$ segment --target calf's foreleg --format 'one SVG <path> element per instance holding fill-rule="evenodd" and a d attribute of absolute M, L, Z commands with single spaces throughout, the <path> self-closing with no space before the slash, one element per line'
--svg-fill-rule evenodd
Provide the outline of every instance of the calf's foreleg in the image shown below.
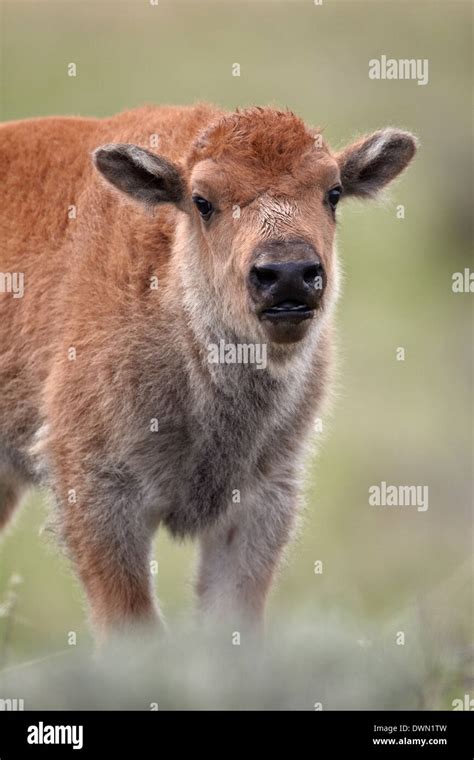
<path fill-rule="evenodd" d="M 296 517 L 297 505 L 293 490 L 288 484 L 267 482 L 254 489 L 252 493 L 242 497 L 242 503 L 230 505 L 226 515 L 217 525 L 207 530 L 200 538 L 200 558 L 197 582 L 198 601 L 200 610 L 213 621 L 234 631 L 247 631 L 258 636 L 262 633 L 266 599 L 284 548 L 291 537 Z"/>

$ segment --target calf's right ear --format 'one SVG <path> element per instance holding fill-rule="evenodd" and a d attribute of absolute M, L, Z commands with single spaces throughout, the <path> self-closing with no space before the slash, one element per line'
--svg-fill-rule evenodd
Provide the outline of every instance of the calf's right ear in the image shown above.
<path fill-rule="evenodd" d="M 96 168 L 111 185 L 128 196 L 148 206 L 152 206 L 164 202 L 173 203 L 179 206 L 185 198 L 185 184 L 179 168 L 166 158 L 154 154 L 149 151 L 132 144 L 109 144 L 97 148 L 93 153 L 93 161 Z"/>

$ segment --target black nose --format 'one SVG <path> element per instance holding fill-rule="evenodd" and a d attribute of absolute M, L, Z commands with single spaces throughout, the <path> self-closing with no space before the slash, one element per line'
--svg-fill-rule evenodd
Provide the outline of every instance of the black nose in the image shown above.
<path fill-rule="evenodd" d="M 321 297 L 325 283 L 324 269 L 320 261 L 312 259 L 307 261 L 276 263 L 267 263 L 254 266 L 251 271 L 251 280 L 255 289 L 263 295 L 282 300 L 317 299 Z"/>

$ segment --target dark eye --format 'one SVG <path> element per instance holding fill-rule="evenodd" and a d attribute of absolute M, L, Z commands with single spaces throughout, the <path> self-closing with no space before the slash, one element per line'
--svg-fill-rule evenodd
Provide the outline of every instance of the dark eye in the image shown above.
<path fill-rule="evenodd" d="M 199 196 L 193 196 L 192 200 L 196 206 L 201 216 L 204 220 L 208 220 L 212 214 L 214 210 L 213 206 L 210 202 L 203 198 Z"/>
<path fill-rule="evenodd" d="M 338 187 L 332 189 L 328 192 L 327 196 L 327 200 L 329 204 L 334 211 L 340 198 L 342 194 L 342 187 L 338 186 Z"/>

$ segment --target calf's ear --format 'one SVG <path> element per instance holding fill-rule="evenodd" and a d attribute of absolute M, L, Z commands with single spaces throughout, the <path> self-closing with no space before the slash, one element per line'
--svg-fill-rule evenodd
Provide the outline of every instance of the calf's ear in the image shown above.
<path fill-rule="evenodd" d="M 336 158 L 340 166 L 341 180 L 344 196 L 374 197 L 377 193 L 403 171 L 415 155 L 417 144 L 416 138 L 408 132 L 396 129 L 388 128 L 369 135 L 350 145 L 337 154 Z"/>
<path fill-rule="evenodd" d="M 179 205 L 185 197 L 185 184 L 178 167 L 166 158 L 154 154 L 149 151 L 132 144 L 109 144 L 97 148 L 93 153 L 93 163 L 102 176 L 113 186 L 130 197 L 150 207 L 163 202 L 173 203 Z"/>

